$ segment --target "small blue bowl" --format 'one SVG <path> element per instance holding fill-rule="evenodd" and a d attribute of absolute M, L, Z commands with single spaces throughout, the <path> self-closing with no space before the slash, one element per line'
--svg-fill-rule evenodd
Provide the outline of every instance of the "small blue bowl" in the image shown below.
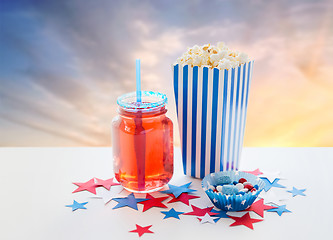
<path fill-rule="evenodd" d="M 265 185 L 264 181 L 258 177 L 252 174 L 244 172 L 238 171 L 224 171 L 222 172 L 212 173 L 204 177 L 202 181 L 202 187 L 207 195 L 215 206 L 220 209 L 226 211 L 241 211 L 246 209 L 251 206 L 260 193 L 263 189 Z M 227 195 L 220 193 L 216 193 L 209 189 L 209 186 L 215 186 L 219 184 L 217 180 L 223 176 L 228 176 L 231 178 L 231 182 L 236 181 L 238 182 L 239 178 L 244 178 L 253 185 L 258 185 L 257 191 L 253 192 L 248 192 L 244 194 L 239 194 Z"/>

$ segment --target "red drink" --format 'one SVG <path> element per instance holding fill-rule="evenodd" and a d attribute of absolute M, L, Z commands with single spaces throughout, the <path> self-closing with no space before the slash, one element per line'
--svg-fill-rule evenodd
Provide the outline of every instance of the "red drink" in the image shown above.
<path fill-rule="evenodd" d="M 114 159 L 114 171 L 116 179 L 128 190 L 136 192 L 147 192 L 157 190 L 161 188 L 170 181 L 173 174 L 173 125 L 171 120 L 165 115 L 167 111 L 165 107 L 166 99 L 166 95 L 149 92 L 142 92 L 142 103 L 135 102 L 135 94 L 124 95 L 118 99 L 119 110 L 118 111 L 119 115 L 113 119 L 112 126 L 113 157 Z"/>

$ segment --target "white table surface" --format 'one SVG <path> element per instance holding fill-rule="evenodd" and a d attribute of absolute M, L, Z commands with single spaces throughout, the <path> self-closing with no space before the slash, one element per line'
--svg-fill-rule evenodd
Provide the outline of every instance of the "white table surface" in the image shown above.
<path fill-rule="evenodd" d="M 127 207 L 113 210 L 116 202 L 112 201 L 105 206 L 101 199 L 93 199 L 89 197 L 94 195 L 88 192 L 72 193 L 76 187 L 71 182 L 84 182 L 93 177 L 105 179 L 113 176 L 112 169 L 111 148 L 0 148 L 0 179 L 1 183 L 0 200 L 0 239 L 32 239 L 36 240 L 85 239 L 139 239 L 138 234 L 128 232 L 135 229 L 135 223 L 143 226 L 154 225 L 150 228 L 155 234 L 144 234 L 140 239 L 201 239 L 209 237 L 216 239 L 328 239 L 330 235 L 331 222 L 333 211 L 330 207 L 333 200 L 332 188 L 333 148 L 244 148 L 240 169 L 253 170 L 258 167 L 262 170 L 280 170 L 287 179 L 279 181 L 289 189 L 293 186 L 300 188 L 306 188 L 306 197 L 298 196 L 287 201 L 287 207 L 293 213 L 284 213 L 281 217 L 274 213 L 265 212 L 264 222 L 254 223 L 254 231 L 243 226 L 229 227 L 234 221 L 230 219 L 221 219 L 215 224 L 202 224 L 193 216 L 186 216 L 180 215 L 181 221 L 171 218 L 163 220 L 164 215 L 159 212 L 167 209 L 154 208 L 142 213 L 142 205 L 138 204 L 139 212 Z M 200 189 L 197 194 L 202 195 L 200 199 L 191 200 L 190 203 L 200 207 L 206 207 L 212 205 L 201 189 L 199 180 L 184 176 L 181 169 L 180 150 L 175 148 L 175 174 L 170 183 L 177 185 L 193 181 L 193 189 Z M 78 210 L 73 212 L 64 205 L 71 204 L 74 199 L 80 202 L 88 201 L 87 210 Z M 183 212 L 191 211 L 191 207 L 180 202 L 167 204 L 167 206 Z M 256 213 L 251 213 L 251 217 L 260 218 Z M 125 196 L 127 191 L 123 191 L 119 196 Z M 152 195 L 159 196 L 159 192 Z"/>

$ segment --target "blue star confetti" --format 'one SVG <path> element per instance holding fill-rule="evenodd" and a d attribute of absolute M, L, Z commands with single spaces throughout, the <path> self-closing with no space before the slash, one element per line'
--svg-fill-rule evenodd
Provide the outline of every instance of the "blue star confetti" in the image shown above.
<path fill-rule="evenodd" d="M 277 208 L 266 210 L 269 212 L 275 212 L 280 216 L 285 212 L 291 212 L 290 210 L 286 209 L 286 205 L 283 205 L 279 206 L 275 204 L 274 203 L 275 208 L 276 206 Z"/>
<path fill-rule="evenodd" d="M 112 209 L 115 209 L 127 206 L 136 210 L 138 210 L 137 203 L 140 202 L 148 200 L 149 199 L 143 199 L 135 198 L 134 194 L 132 193 L 127 196 L 128 197 L 120 198 L 113 198 L 111 199 L 119 203 Z"/>
<path fill-rule="evenodd" d="M 83 205 L 85 205 L 89 202 L 79 203 L 78 202 L 74 200 L 72 205 L 67 205 L 64 207 L 71 207 L 72 209 L 72 211 L 76 211 L 78 209 L 88 209 Z"/>
<path fill-rule="evenodd" d="M 298 189 L 294 187 L 293 188 L 292 190 L 288 190 L 287 192 L 292 193 L 293 197 L 297 196 L 298 195 L 302 196 L 306 196 L 304 193 L 305 190 L 306 192 L 306 189 Z"/>
<path fill-rule="evenodd" d="M 213 209 L 210 211 L 214 213 L 219 213 L 216 215 L 211 216 L 215 218 L 214 221 L 215 223 L 221 219 L 222 218 L 228 218 L 230 217 L 226 214 L 227 212 L 222 210 L 218 210 L 220 211 Z"/>
<path fill-rule="evenodd" d="M 192 182 L 190 182 L 181 186 L 177 186 L 169 184 L 168 183 L 169 188 L 168 190 L 162 191 L 161 192 L 161 193 L 172 194 L 177 198 L 183 193 L 188 193 L 196 191 L 197 190 L 189 189 L 189 185 L 190 186 Z"/>
<path fill-rule="evenodd" d="M 161 213 L 165 214 L 165 217 L 163 219 L 171 218 L 172 217 L 178 219 L 180 219 L 179 216 L 180 215 L 184 213 L 185 212 L 181 212 L 175 211 L 175 209 L 173 208 L 168 211 L 161 211 Z"/>
<path fill-rule="evenodd" d="M 264 189 L 266 192 L 270 190 L 273 187 L 281 188 L 285 188 L 285 186 L 279 184 L 278 181 L 281 179 L 277 178 L 272 182 L 274 183 L 272 183 L 266 178 L 261 178 L 264 182 L 265 184 Z"/>

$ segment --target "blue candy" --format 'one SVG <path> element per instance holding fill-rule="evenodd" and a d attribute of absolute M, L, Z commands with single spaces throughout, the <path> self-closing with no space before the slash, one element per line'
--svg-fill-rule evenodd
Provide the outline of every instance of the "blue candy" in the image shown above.
<path fill-rule="evenodd" d="M 257 190 L 259 189 L 259 186 L 257 185 L 252 186 Z"/>
<path fill-rule="evenodd" d="M 223 185 L 222 188 L 222 193 L 228 195 L 237 194 L 238 192 L 238 188 L 236 186 L 232 185 Z"/>
<path fill-rule="evenodd" d="M 217 185 L 221 185 L 230 184 L 232 182 L 230 177 L 228 176 L 221 176 L 217 177 Z"/>
<path fill-rule="evenodd" d="M 234 186 L 235 185 L 239 183 L 237 181 L 233 181 Z"/>

